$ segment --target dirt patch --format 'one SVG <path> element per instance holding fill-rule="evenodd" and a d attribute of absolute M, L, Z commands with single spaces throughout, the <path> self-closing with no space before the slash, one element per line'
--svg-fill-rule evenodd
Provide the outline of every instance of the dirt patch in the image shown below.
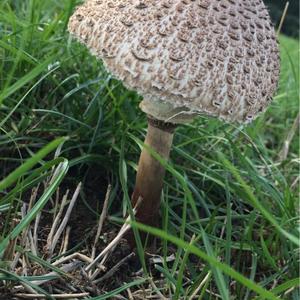
<path fill-rule="evenodd" d="M 14 249 L 6 258 L 6 270 L 20 276 L 46 276 L 53 275 L 53 270 L 34 258 L 37 257 L 44 260 L 65 272 L 68 276 L 57 276 L 57 279 L 52 279 L 45 282 L 34 282 L 48 293 L 52 295 L 66 293 L 86 293 L 90 296 L 97 296 L 121 287 L 125 284 L 144 277 L 139 259 L 129 246 L 126 240 L 122 239 L 103 264 L 98 265 L 89 272 L 84 271 L 90 263 L 117 235 L 120 229 L 120 225 L 112 224 L 106 217 L 99 239 L 93 252 L 93 248 L 99 222 L 99 217 L 102 212 L 104 200 L 106 196 L 108 183 L 96 172 L 90 169 L 85 179 L 85 184 L 79 188 L 79 192 L 71 213 L 53 249 L 49 251 L 49 241 L 55 241 L 55 235 L 60 229 L 71 205 L 78 186 L 69 180 L 62 185 L 43 210 L 39 218 L 35 219 L 25 231 L 15 240 L 11 242 L 10 249 Z M 30 290 L 20 283 L 12 280 L 0 283 L 0 299 L 21 299 L 20 294 L 30 294 Z M 38 200 L 43 191 L 41 185 L 39 190 L 33 190 L 25 197 L 23 207 L 23 217 Z M 161 280 L 149 255 L 148 264 L 155 278 L 157 273 L 157 280 Z M 137 293 L 136 299 L 140 299 L 140 287 L 136 287 L 131 290 Z M 3 213 L 0 217 L 0 225 L 4 226 L 6 218 Z M 113 214 L 114 207 L 119 210 L 119 205 L 110 205 Z M 119 204 L 121 200 L 115 197 L 114 202 Z M 73 174 L 75 179 L 79 174 Z M 64 202 L 64 209 L 60 208 Z M 22 217 L 19 212 L 19 221 Z M 147 292 L 152 294 L 152 289 Z"/>

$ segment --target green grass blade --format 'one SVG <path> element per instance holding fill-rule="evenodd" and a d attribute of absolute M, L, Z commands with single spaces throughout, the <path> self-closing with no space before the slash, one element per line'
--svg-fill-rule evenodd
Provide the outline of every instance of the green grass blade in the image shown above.
<path fill-rule="evenodd" d="M 225 166 L 228 168 L 242 187 L 248 197 L 248 199 L 255 208 L 259 210 L 262 214 L 278 231 L 292 242 L 299 247 L 300 247 L 300 241 L 298 237 L 288 232 L 279 225 L 275 219 L 263 206 L 256 198 L 251 190 L 251 189 L 242 178 L 237 169 L 221 154 L 220 153 L 220 157 Z"/>
<path fill-rule="evenodd" d="M 190 245 L 184 241 L 163 231 L 159 229 L 150 227 L 140 223 L 134 222 L 130 222 L 131 225 L 143 231 L 150 233 L 163 239 L 165 239 L 183 249 L 187 250 L 196 255 L 200 258 L 206 261 L 215 267 L 219 269 L 228 275 L 232 278 L 236 280 L 246 287 L 250 289 L 266 299 L 271 300 L 279 300 L 279 298 L 271 292 L 266 290 L 254 282 L 245 277 L 241 274 L 233 269 L 229 266 L 221 262 L 214 257 L 210 256 L 195 246 L 194 245 Z"/>
<path fill-rule="evenodd" d="M 42 166 L 33 170 L 30 175 L 26 177 L 19 183 L 7 193 L 4 197 L 0 199 L 0 203 L 4 205 L 9 203 L 15 198 L 18 193 L 22 193 L 26 192 L 29 188 L 31 188 L 36 185 L 48 176 L 51 169 L 53 167 L 64 161 L 64 159 L 62 158 L 58 158 L 54 159 L 49 162 L 47 162 Z"/>
<path fill-rule="evenodd" d="M 124 291 L 132 287 L 137 286 L 142 284 L 147 280 L 145 279 L 139 279 L 141 280 L 136 280 L 127 284 L 125 284 L 119 288 L 116 289 L 103 295 L 96 297 L 90 298 L 90 300 L 99 300 L 112 299 L 113 297 L 118 295 Z"/>
<path fill-rule="evenodd" d="M 35 217 L 42 209 L 54 193 L 65 176 L 68 170 L 68 161 L 66 160 L 58 166 L 55 172 L 55 176 L 52 179 L 51 183 L 44 193 L 33 207 L 26 216 L 12 231 L 0 244 L 0 255 L 2 254 L 8 244 L 9 240 L 16 238 L 23 230 L 25 228 L 30 224 Z"/>
<path fill-rule="evenodd" d="M 1 94 L 0 95 L 0 106 L 2 105 L 4 100 L 24 86 L 32 80 L 37 77 L 45 71 L 52 60 L 53 62 L 53 57 L 49 57 L 42 63 L 37 66 L 33 69 L 27 74 L 25 75 L 12 85 L 3 90 Z"/>
<path fill-rule="evenodd" d="M 25 285 L 29 286 L 36 291 L 44 295 L 46 299 L 55 300 L 52 296 L 48 294 L 45 290 L 38 286 L 33 284 L 25 277 L 16 275 L 16 274 L 5 270 L 1 268 L 0 269 L 0 275 L 1 273 L 1 272 L 6 275 L 9 276 L 7 280 L 9 280 L 10 277 L 12 279 L 10 280 L 17 281 L 23 283 L 23 285 Z"/>
<path fill-rule="evenodd" d="M 224 300 L 228 300 L 230 299 L 229 295 L 229 291 L 226 285 L 225 279 L 220 269 L 219 268 L 214 266 L 214 264 L 211 264 L 212 271 L 215 278 L 216 284 L 220 293 L 220 294 Z M 206 251 L 210 257 L 214 258 L 216 261 L 217 259 L 215 255 L 210 242 L 204 230 L 202 229 L 201 229 L 203 241 L 205 246 Z"/>
<path fill-rule="evenodd" d="M 190 252 L 191 251 L 187 250 L 184 255 L 182 261 L 181 265 L 178 272 L 178 278 L 177 278 L 175 294 L 173 298 L 173 300 L 178 300 L 180 296 L 180 293 L 183 289 L 184 291 L 182 284 L 183 286 L 184 273 Z M 190 245 L 193 244 L 194 244 L 195 240 L 194 235 L 191 240 Z"/>
<path fill-rule="evenodd" d="M 300 287 L 300 276 L 299 278 L 295 278 L 285 282 L 281 284 L 275 288 L 271 290 L 275 295 L 281 294 L 282 293 L 292 288 L 299 287 Z"/>
<path fill-rule="evenodd" d="M 61 138 L 58 138 L 51 142 L 23 164 L 5 178 L 0 182 L 0 192 L 9 187 L 13 184 L 23 175 L 38 163 L 47 155 L 54 150 L 62 143 L 66 141 L 68 139 L 65 137 Z"/>

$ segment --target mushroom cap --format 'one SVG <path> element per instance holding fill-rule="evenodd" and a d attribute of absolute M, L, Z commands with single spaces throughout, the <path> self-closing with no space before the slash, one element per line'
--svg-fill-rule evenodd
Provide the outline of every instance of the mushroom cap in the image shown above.
<path fill-rule="evenodd" d="M 164 103 L 171 105 L 172 109 L 180 109 L 188 115 L 202 114 L 214 116 L 229 122 L 237 121 L 241 123 L 250 122 L 261 112 L 265 110 L 277 88 L 280 70 L 279 50 L 275 32 L 265 5 L 262 0 L 87 0 L 84 4 L 78 7 L 69 22 L 69 30 L 72 35 L 89 48 L 91 52 L 103 61 L 106 68 L 118 79 L 122 80 L 125 86 L 135 90 L 153 105 Z"/>

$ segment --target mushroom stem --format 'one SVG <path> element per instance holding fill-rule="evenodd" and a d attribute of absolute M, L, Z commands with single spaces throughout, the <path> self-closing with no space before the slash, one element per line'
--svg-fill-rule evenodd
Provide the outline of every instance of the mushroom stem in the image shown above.
<path fill-rule="evenodd" d="M 135 207 L 140 197 L 141 199 L 141 203 L 139 203 L 135 217 L 137 221 L 150 226 L 158 226 L 158 216 L 165 172 L 165 169 L 160 162 L 151 155 L 149 151 L 144 147 L 141 153 L 137 172 L 135 188 L 132 197 L 132 206 Z M 176 125 L 157 120 L 149 117 L 148 120 L 148 129 L 145 141 L 144 143 L 166 160 L 168 160 L 173 139 L 174 132 Z M 131 232 L 131 237 L 128 239 L 131 245 L 134 246 L 134 240 Z"/>

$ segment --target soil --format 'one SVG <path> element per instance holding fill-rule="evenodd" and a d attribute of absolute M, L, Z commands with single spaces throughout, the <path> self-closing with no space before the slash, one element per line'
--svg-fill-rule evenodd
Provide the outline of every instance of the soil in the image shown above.
<path fill-rule="evenodd" d="M 83 197 L 79 197 L 73 210 L 70 218 L 68 224 L 71 228 L 68 249 L 71 253 L 78 252 L 90 257 L 97 229 L 98 221 L 98 217 L 101 213 L 104 200 L 108 184 L 104 176 L 95 170 L 89 169 L 85 178 L 82 193 Z M 89 290 L 91 296 L 97 296 L 120 287 L 126 282 L 131 282 L 137 277 L 136 273 L 142 269 L 137 255 L 133 255 L 119 267 L 117 271 L 113 275 L 101 281 L 93 290 Z M 47 238 L 53 223 L 53 215 L 49 212 L 53 211 L 53 203 L 49 202 L 43 211 L 39 227 L 39 256 L 45 258 L 45 246 Z M 107 272 L 124 258 L 128 256 L 132 251 L 126 240 L 122 240 L 116 248 L 105 264 Z M 102 232 L 100 240 L 97 246 L 96 255 L 100 253 L 117 234 L 121 225 L 116 225 L 106 220 Z M 79 292 L 85 291 L 90 285 L 78 270 L 72 274 L 76 280 L 69 283 Z M 72 182 L 65 180 L 60 187 L 60 200 L 67 190 L 72 194 L 77 186 Z M 4 300 L 16 299 L 9 293 L 12 287 L 4 286 L 0 284 L 0 300 Z M 50 271 L 42 268 L 35 266 L 33 270 L 28 270 L 28 275 L 44 274 Z M 115 210 L 119 209 L 119 205 L 122 199 L 117 197 L 114 201 L 116 204 L 111 206 L 109 213 L 113 214 Z M 65 285 L 65 281 L 56 280 L 51 282 L 52 286 L 59 287 Z M 5 222 L 5 216 L 0 214 L 0 232 Z M 78 170 L 71 170 L 67 178 L 72 178 L 72 171 L 75 179 L 77 175 Z M 30 193 L 24 197 L 26 203 L 29 203 Z M 51 287 L 45 285 L 41 286 L 47 291 L 51 291 Z M 21 272 L 19 267 L 14 273 Z M 60 244 L 58 244 L 56 250 L 60 249 Z M 100 277 L 106 274 L 104 272 Z M 156 273 L 152 267 L 154 273 Z"/>

